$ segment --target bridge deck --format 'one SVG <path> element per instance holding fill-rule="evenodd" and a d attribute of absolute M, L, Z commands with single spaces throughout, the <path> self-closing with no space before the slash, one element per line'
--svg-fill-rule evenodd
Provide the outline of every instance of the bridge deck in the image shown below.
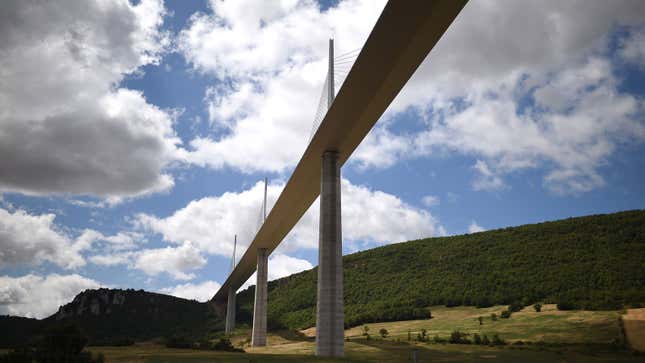
<path fill-rule="evenodd" d="M 395 0 L 386 5 L 339 92 L 266 220 L 237 265 L 213 298 L 213 302 L 225 302 L 229 288 L 238 289 L 256 270 L 257 248 L 267 248 L 270 252 L 274 250 L 303 215 L 319 195 L 321 176 L 321 155 L 326 150 L 338 150 L 341 166 L 347 160 L 444 33 L 468 0 Z"/>

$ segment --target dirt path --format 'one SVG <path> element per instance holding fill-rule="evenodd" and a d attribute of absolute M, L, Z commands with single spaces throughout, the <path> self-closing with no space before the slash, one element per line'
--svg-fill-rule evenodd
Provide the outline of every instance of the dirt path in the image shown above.
<path fill-rule="evenodd" d="M 628 309 L 626 314 L 622 316 L 626 335 L 631 347 L 636 350 L 643 352 L 645 352 L 645 308 L 641 308 L 637 309 Z"/>

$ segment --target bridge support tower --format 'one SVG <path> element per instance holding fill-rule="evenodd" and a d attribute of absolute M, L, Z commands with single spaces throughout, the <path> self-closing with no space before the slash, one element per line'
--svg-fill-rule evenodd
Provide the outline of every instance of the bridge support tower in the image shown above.
<path fill-rule="evenodd" d="M 344 320 L 343 287 L 342 248 L 340 167 L 338 153 L 334 151 L 326 151 L 322 157 L 322 175 L 320 199 L 319 263 L 318 272 L 317 303 L 316 338 L 316 354 L 320 356 L 342 357 L 344 353 Z"/>
<path fill-rule="evenodd" d="M 236 292 L 234 289 L 230 288 L 228 292 L 227 308 L 226 312 L 225 331 L 226 334 L 231 334 L 235 328 L 236 303 Z"/>
<path fill-rule="evenodd" d="M 257 267 L 256 274 L 257 278 L 255 290 L 254 313 L 253 317 L 252 342 L 252 347 L 266 346 L 267 318 L 267 299 L 268 289 L 267 285 L 268 269 L 268 251 L 264 248 L 259 248 L 257 255 Z"/>

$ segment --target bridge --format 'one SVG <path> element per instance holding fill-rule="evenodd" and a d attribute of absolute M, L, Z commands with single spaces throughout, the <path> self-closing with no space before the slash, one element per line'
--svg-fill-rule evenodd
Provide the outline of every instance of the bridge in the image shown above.
<path fill-rule="evenodd" d="M 253 324 L 252 346 L 266 345 L 267 283 L 268 257 L 300 219 L 320 194 L 320 218 L 316 334 L 316 354 L 322 356 L 344 356 L 344 329 L 340 171 L 342 166 L 371 129 L 466 4 L 467 0 L 397 0 L 388 2 L 334 99 L 334 68 L 333 41 L 330 39 L 330 58 L 327 85 L 327 108 L 320 124 L 282 192 L 245 253 L 210 302 L 220 306 L 226 305 L 226 331 L 230 333 L 235 327 L 235 299 L 237 289 L 257 270 Z"/>

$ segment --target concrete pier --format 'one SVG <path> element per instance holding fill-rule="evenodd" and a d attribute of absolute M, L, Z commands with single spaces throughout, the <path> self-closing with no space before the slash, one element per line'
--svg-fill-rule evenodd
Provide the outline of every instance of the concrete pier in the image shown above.
<path fill-rule="evenodd" d="M 322 175 L 320 196 L 319 259 L 317 295 L 316 336 L 316 355 L 321 356 L 340 357 L 344 356 L 344 317 L 343 294 L 342 244 L 340 166 L 337 151 L 325 151 L 322 157 Z"/>
<path fill-rule="evenodd" d="M 236 291 L 233 289 L 229 289 L 228 292 L 227 308 L 226 313 L 225 329 L 225 333 L 228 334 L 232 333 L 235 328 L 236 303 Z"/>
<path fill-rule="evenodd" d="M 267 316 L 267 299 L 268 289 L 267 285 L 268 277 L 268 251 L 264 248 L 259 248 L 257 255 L 257 276 L 255 292 L 254 311 L 253 320 L 252 341 L 251 343 L 253 347 L 266 346 Z"/>

